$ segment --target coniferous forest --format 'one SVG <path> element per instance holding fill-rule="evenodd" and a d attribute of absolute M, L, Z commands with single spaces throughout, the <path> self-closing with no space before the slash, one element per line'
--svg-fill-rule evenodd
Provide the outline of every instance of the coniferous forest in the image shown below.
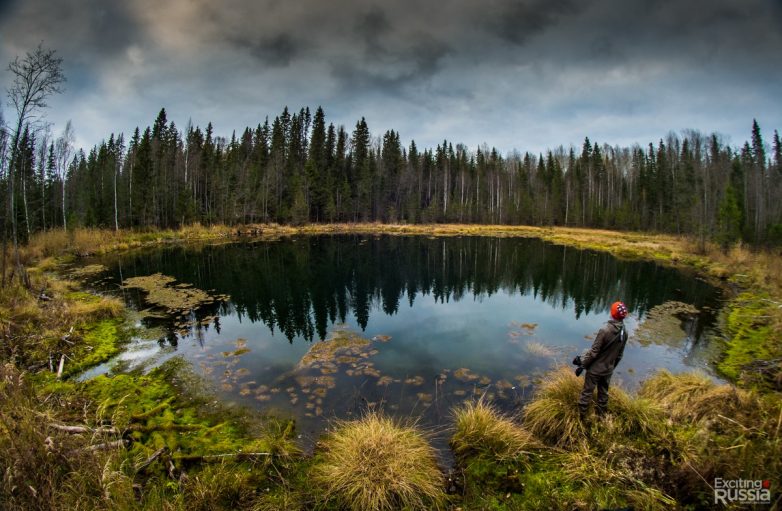
<path fill-rule="evenodd" d="M 419 148 L 414 142 L 404 145 L 398 131 L 390 130 L 376 137 L 363 118 L 350 130 L 328 122 L 322 108 L 292 112 L 286 107 L 279 116 L 226 138 L 215 135 L 212 124 L 203 127 L 188 125 L 182 130 L 161 110 L 151 127 L 137 128 L 130 136 L 113 134 L 88 152 L 73 148 L 73 129 L 69 124 L 59 138 L 41 130 L 22 129 L 18 145 L 2 130 L 0 145 L 3 167 L 3 197 L 8 196 L 8 177 L 16 181 L 11 215 L 15 215 L 20 241 L 38 231 L 73 226 L 116 228 L 169 228 L 195 222 L 206 224 L 344 222 L 460 223 L 558 225 L 679 233 L 727 244 L 740 240 L 754 244 L 782 243 L 782 148 L 777 130 L 767 143 L 756 121 L 748 128 L 749 140 L 737 148 L 724 143 L 719 135 L 686 130 L 681 136 L 671 133 L 652 144 L 615 148 L 586 138 L 580 148 L 557 147 L 543 154 L 515 153 L 504 155 L 487 146 L 471 148 L 445 140 L 435 148 Z"/>

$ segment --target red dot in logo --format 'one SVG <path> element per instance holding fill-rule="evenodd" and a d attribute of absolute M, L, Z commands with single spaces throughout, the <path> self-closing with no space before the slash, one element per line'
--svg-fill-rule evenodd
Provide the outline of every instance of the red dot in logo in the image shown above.
<path fill-rule="evenodd" d="M 770 487 L 770 480 L 763 480 L 762 483 L 763 488 L 765 489 L 769 489 Z"/>

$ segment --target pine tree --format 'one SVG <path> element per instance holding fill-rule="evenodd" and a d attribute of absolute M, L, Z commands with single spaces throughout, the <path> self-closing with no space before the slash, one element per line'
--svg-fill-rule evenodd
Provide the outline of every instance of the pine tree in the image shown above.
<path fill-rule="evenodd" d="M 724 196 L 720 204 L 718 216 L 718 229 L 717 240 L 725 251 L 734 243 L 740 239 L 741 235 L 741 214 L 736 197 L 735 189 L 730 185 L 726 188 Z"/>

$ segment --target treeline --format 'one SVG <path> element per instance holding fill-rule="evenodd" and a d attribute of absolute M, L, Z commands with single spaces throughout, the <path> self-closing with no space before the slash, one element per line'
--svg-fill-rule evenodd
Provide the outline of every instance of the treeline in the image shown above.
<path fill-rule="evenodd" d="M 719 136 L 690 131 L 645 146 L 613 147 L 586 139 L 580 149 L 559 147 L 544 154 L 514 153 L 504 156 L 485 146 L 474 150 L 446 141 L 434 148 L 403 147 L 399 133 L 391 130 L 375 138 L 362 118 L 351 132 L 327 122 L 322 108 L 291 113 L 287 108 L 280 115 L 228 139 L 214 135 L 211 123 L 204 129 L 189 125 L 180 130 L 162 109 L 151 127 L 136 129 L 130 137 L 114 134 L 88 152 L 74 152 L 70 126 L 58 140 L 24 129 L 17 144 L 2 140 L 3 187 L 12 174 L 16 181 L 13 212 L 22 238 L 36 231 L 74 225 L 108 227 L 174 227 L 192 222 L 235 224 L 253 222 L 305 223 L 310 222 L 444 222 L 578 226 L 671 232 L 695 235 L 727 244 L 740 239 L 757 244 L 782 242 L 782 151 L 777 130 L 768 148 L 755 121 L 750 140 L 737 149 L 723 143 Z"/>

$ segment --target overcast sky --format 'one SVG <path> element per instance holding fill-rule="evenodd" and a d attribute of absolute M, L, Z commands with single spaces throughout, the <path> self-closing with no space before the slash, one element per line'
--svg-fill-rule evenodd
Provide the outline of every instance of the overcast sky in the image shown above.
<path fill-rule="evenodd" d="M 5 64 L 42 42 L 62 56 L 68 81 L 65 94 L 51 100 L 47 116 L 56 135 L 70 118 L 81 146 L 91 146 L 109 135 L 151 125 L 162 106 L 181 129 L 189 120 L 204 127 L 211 120 L 217 134 L 226 136 L 279 114 L 283 107 L 323 106 L 328 120 L 352 130 L 357 119 L 364 115 L 374 136 L 395 128 L 406 146 L 412 138 L 420 146 L 431 147 L 445 139 L 474 148 L 485 142 L 505 153 L 514 149 L 537 152 L 560 145 L 580 145 L 584 137 L 614 145 L 644 144 L 687 128 L 720 133 L 734 146 L 749 138 L 752 119 L 757 118 L 768 142 L 775 129 L 782 129 L 782 0 L 485 0 L 395 1 L 301 0 L 0 0 L 0 56 Z M 4 64 L 0 80 L 6 88 L 11 81 Z M 5 102 L 2 111 L 8 121 L 14 116 Z"/>

